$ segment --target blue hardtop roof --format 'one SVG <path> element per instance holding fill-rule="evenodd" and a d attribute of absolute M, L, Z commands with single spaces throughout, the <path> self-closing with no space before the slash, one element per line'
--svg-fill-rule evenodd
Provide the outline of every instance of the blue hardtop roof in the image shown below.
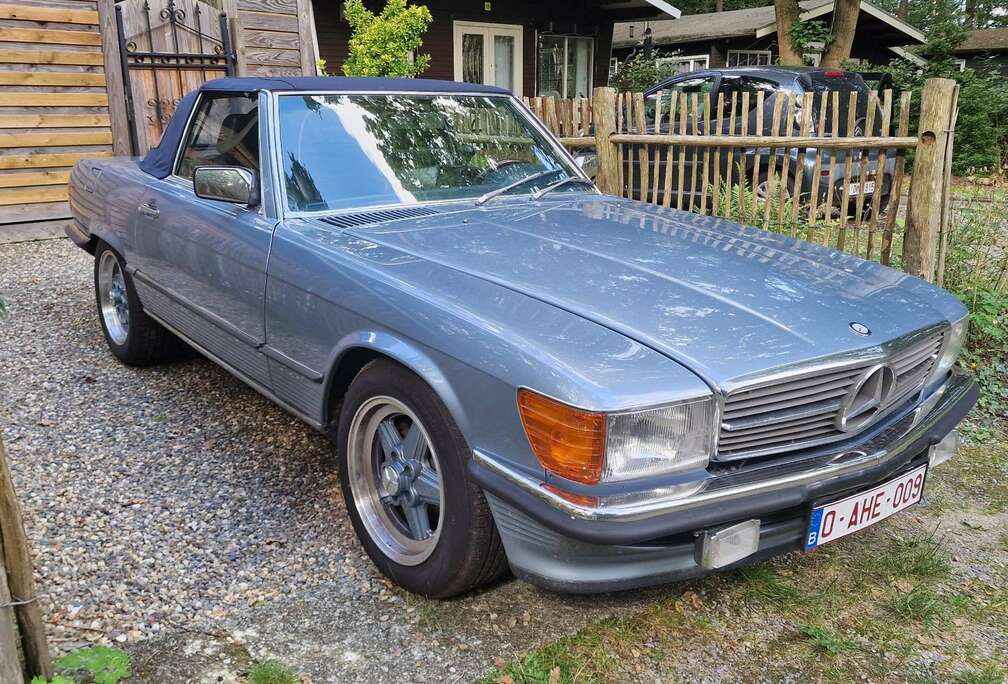
<path fill-rule="evenodd" d="M 389 93 L 402 92 L 439 92 L 473 94 L 511 94 L 508 90 L 494 86 L 443 80 L 399 78 L 359 77 L 294 76 L 290 77 L 228 77 L 208 81 L 201 86 L 200 90 L 217 92 L 296 91 L 333 91 Z"/>
<path fill-rule="evenodd" d="M 200 88 L 189 92 L 180 100 L 158 146 L 151 149 L 139 164 L 141 170 L 157 178 L 165 178 L 171 174 L 174 161 L 184 130 L 200 92 L 218 93 L 222 92 L 251 93 L 262 91 L 284 92 L 313 91 L 365 92 L 374 93 L 443 93 L 507 95 L 511 93 L 500 87 L 440 80 L 399 78 L 310 77 L 227 77 L 205 82 Z"/>

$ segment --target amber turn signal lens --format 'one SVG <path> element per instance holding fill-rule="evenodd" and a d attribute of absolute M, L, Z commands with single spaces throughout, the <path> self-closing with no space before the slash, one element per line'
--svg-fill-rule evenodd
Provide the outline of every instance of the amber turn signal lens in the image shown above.
<path fill-rule="evenodd" d="M 580 410 L 522 388 L 518 393 L 519 413 L 533 452 L 543 466 L 552 473 L 571 480 L 588 484 L 596 484 L 601 480 L 606 440 L 606 414 Z"/>

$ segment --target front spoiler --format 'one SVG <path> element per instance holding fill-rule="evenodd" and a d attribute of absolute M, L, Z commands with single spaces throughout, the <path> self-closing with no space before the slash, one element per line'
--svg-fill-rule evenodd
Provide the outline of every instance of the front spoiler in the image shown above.
<path fill-rule="evenodd" d="M 610 510 L 576 505 L 543 488 L 541 483 L 517 473 L 478 451 L 468 465 L 472 476 L 486 492 L 543 527 L 565 537 L 590 544 L 611 545 L 636 544 L 801 506 L 811 501 L 878 482 L 906 467 L 910 462 L 953 430 L 979 399 L 979 388 L 973 379 L 955 371 L 948 380 L 925 401 L 878 432 L 868 435 L 863 442 L 847 446 L 843 452 L 816 458 L 813 463 L 801 462 L 713 478 L 709 487 L 693 495 L 651 503 L 628 510 Z"/>

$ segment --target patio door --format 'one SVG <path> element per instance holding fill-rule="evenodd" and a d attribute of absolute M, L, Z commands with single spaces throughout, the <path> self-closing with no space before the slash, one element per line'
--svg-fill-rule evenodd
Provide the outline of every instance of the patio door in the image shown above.
<path fill-rule="evenodd" d="M 522 70 L 522 25 L 513 25 L 466 22 L 455 21 L 454 26 L 454 77 L 456 81 L 499 86 L 510 90 L 516 95 L 523 95 Z"/>

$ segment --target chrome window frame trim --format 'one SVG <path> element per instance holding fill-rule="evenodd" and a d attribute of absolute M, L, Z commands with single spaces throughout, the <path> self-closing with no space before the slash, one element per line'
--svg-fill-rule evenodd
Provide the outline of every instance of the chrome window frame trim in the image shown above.
<path fill-rule="evenodd" d="M 591 183 L 593 194 L 602 194 L 569 153 L 553 135 L 520 99 L 511 94 L 497 93 L 462 93 L 446 91 L 397 91 L 393 93 L 367 90 L 301 90 L 268 91 L 272 100 L 271 117 L 274 124 L 271 128 L 271 138 L 275 143 L 273 150 L 274 187 L 277 192 L 277 205 L 280 219 L 307 218 L 326 216 L 345 210 L 356 212 L 363 210 L 375 210 L 379 208 L 408 207 L 453 203 L 472 203 L 477 198 L 465 198 L 438 200 L 427 200 L 410 203 L 392 203 L 381 205 L 363 205 L 352 207 L 311 211 L 293 211 L 289 209 L 285 184 L 280 183 L 283 173 L 279 118 L 279 100 L 283 97 L 324 95 L 370 96 L 379 95 L 387 97 L 408 96 L 491 98 L 509 99 L 513 104 L 519 116 L 541 134 L 549 146 L 568 166 L 568 172 Z M 520 193 L 508 197 L 528 197 L 531 193 Z"/>

